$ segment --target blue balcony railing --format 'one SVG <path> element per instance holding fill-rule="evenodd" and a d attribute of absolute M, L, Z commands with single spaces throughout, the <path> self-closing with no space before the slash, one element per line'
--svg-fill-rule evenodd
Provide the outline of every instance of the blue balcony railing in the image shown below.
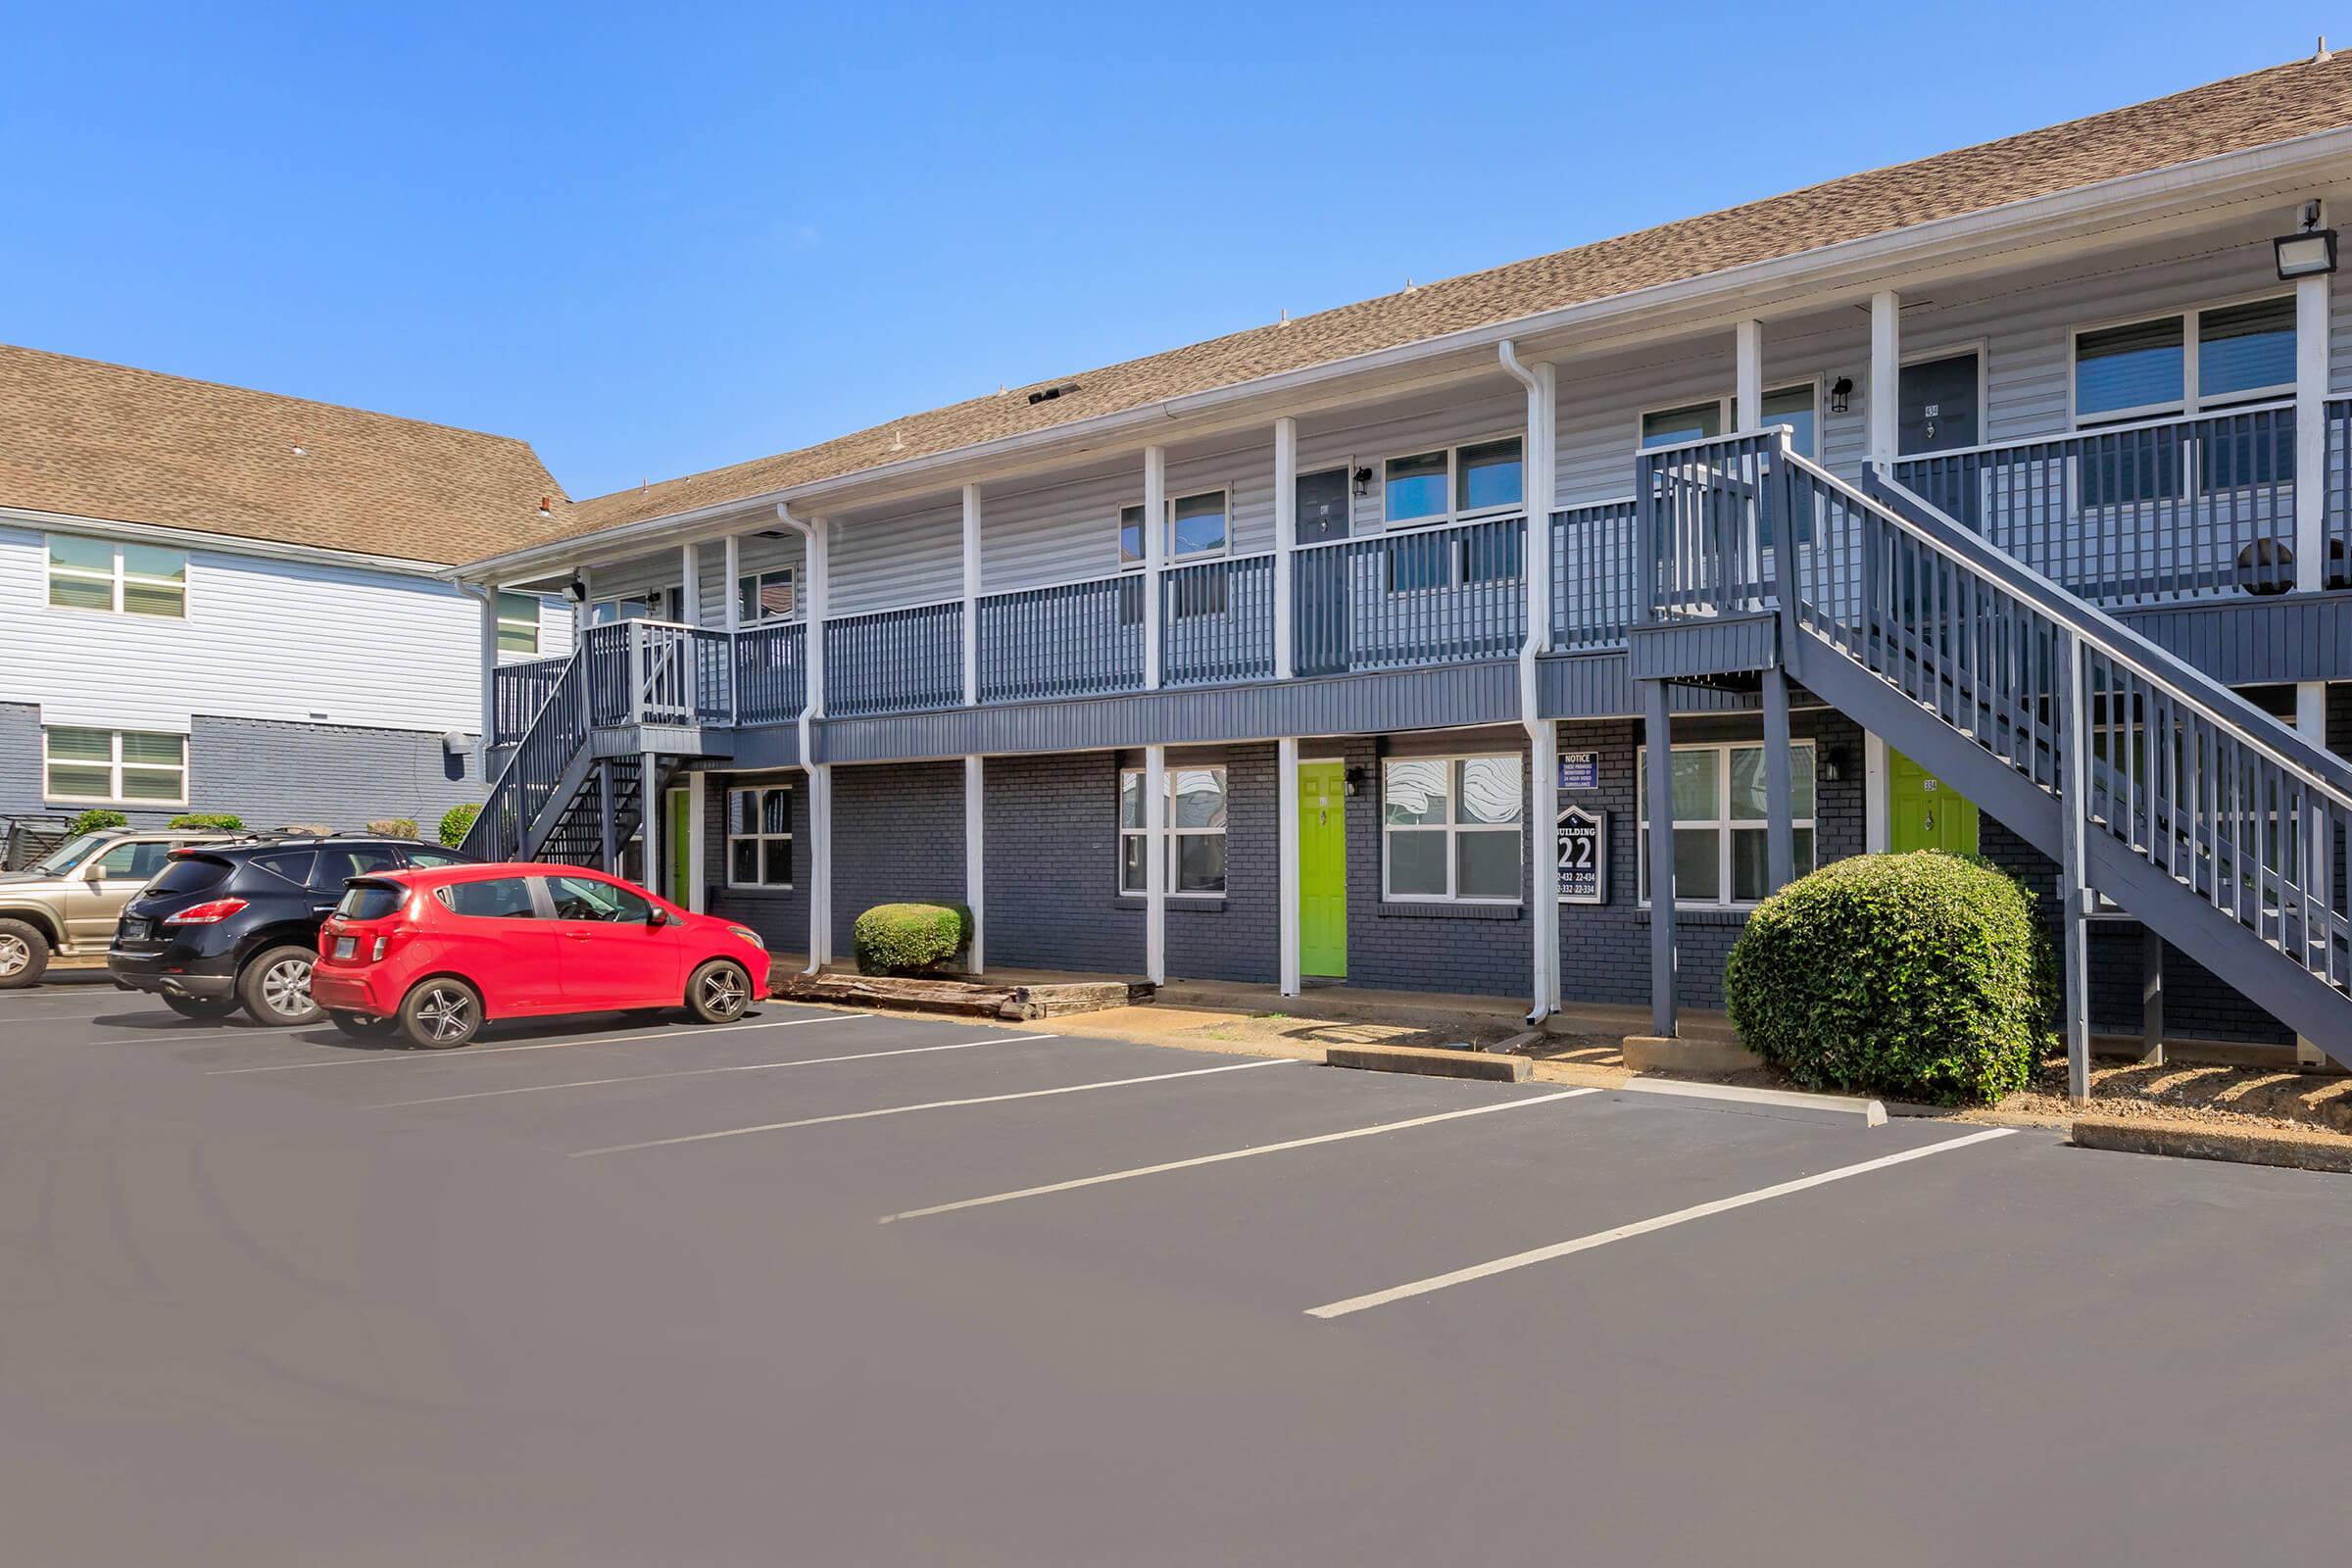
<path fill-rule="evenodd" d="M 1166 569 L 1162 574 L 1161 684 L 1170 687 L 1227 683 L 1269 678 L 1274 674 L 1273 556 L 1259 556 L 1186 564 Z"/>
<path fill-rule="evenodd" d="M 826 713 L 849 716 L 927 710 L 958 706 L 962 703 L 960 600 L 830 619 L 825 625 Z"/>
<path fill-rule="evenodd" d="M 1525 519 L 1507 517 L 1350 539 L 1299 550 L 1294 564 L 1296 666 L 1299 675 L 1333 674 L 1512 657 L 1525 637 Z"/>
<path fill-rule="evenodd" d="M 1551 513 L 1551 644 L 1555 651 L 1576 652 L 1623 647 L 1636 612 L 1635 502 L 1629 498 Z"/>
<path fill-rule="evenodd" d="M 1134 573 L 986 596 L 978 600 L 978 699 L 986 703 L 1108 694 L 1141 690 L 1144 683 L 1144 580 L 1141 573 Z"/>
<path fill-rule="evenodd" d="M 798 718 L 807 703 L 807 627 L 801 622 L 760 625 L 736 633 L 734 652 L 734 687 L 739 724 L 778 723 Z"/>

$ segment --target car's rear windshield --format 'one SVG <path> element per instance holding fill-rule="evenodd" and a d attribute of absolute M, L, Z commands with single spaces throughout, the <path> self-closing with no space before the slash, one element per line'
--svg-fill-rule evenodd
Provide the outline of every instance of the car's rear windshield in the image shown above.
<path fill-rule="evenodd" d="M 337 907 L 338 914 L 352 919 L 372 920 L 388 917 L 399 909 L 406 897 L 405 890 L 392 883 L 357 881 L 348 886 Z"/>
<path fill-rule="evenodd" d="M 178 856 L 169 859 L 164 868 L 147 886 L 145 896 L 202 893 L 218 886 L 229 876 L 232 867 L 225 860 L 204 856 Z"/>

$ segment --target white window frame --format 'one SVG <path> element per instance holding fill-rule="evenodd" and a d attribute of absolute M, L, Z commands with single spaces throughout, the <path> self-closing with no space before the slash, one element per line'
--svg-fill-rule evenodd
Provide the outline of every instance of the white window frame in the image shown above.
<path fill-rule="evenodd" d="M 497 624 L 500 653 L 534 659 L 540 654 L 542 637 L 541 616 L 544 603 L 540 596 L 522 593 L 514 590 L 499 590 Z M 511 630 L 528 630 L 531 645 L 526 649 L 506 647 L 506 638 Z M 530 605 L 528 617 L 507 614 L 507 601 L 511 599 L 524 600 Z"/>
<path fill-rule="evenodd" d="M 66 724 L 42 727 L 42 785 L 44 801 L 59 804 L 113 806 L 148 808 L 186 808 L 190 766 L 187 735 L 171 731 L 124 731 L 98 726 Z M 105 796 L 71 795 L 50 790 L 52 760 L 50 744 L 52 732 L 58 729 L 85 729 L 102 731 L 110 736 L 110 794 Z M 123 761 L 123 741 L 125 734 L 171 737 L 178 743 L 180 760 L 177 765 Z M 177 773 L 179 793 L 172 799 L 124 797 L 122 788 L 125 771 L 143 773 Z M 92 767 L 103 765 L 91 760 L 68 758 L 56 760 L 69 767 Z"/>
<path fill-rule="evenodd" d="M 2207 300 L 2176 309 L 2138 312 L 2081 323 L 2071 328 L 2068 339 L 2068 417 L 2070 430 L 2102 430 L 2119 424 L 2196 416 L 2285 399 L 2295 394 L 2294 380 L 2227 393 L 2210 400 L 2203 398 L 2198 381 L 2202 315 L 2253 304 L 2295 300 L 2291 286 L 2285 289 L 2273 288 L 2226 298 Z M 2183 324 L 2182 398 L 2099 413 L 2084 417 L 2079 407 L 2080 338 L 2115 328 L 2155 322 L 2178 317 Z M 1981 368 L 1980 383 L 1989 379 Z"/>
<path fill-rule="evenodd" d="M 765 832 L 740 833 L 735 831 L 734 801 L 738 795 L 750 794 L 760 798 L 754 802 L 752 820 L 756 823 L 763 822 L 764 797 L 770 794 L 792 795 L 791 782 L 772 784 L 738 784 L 727 787 L 722 802 L 727 887 L 734 891 L 781 893 L 793 891 L 796 883 L 789 879 L 795 834 L 790 830 L 780 833 Z M 781 883 L 762 880 L 747 882 L 736 880 L 735 845 L 746 842 L 759 842 L 761 867 L 765 867 L 768 844 L 784 843 L 788 880 Z M 792 820 L 789 805 L 785 820 Z"/>
<path fill-rule="evenodd" d="M 1168 800 L 1163 805 L 1162 820 L 1168 863 L 1163 883 L 1168 899 L 1205 901 L 1227 899 L 1231 884 L 1230 859 L 1227 863 L 1226 887 L 1215 890 L 1180 890 L 1177 886 L 1180 837 L 1229 838 L 1231 798 L 1228 766 L 1223 762 L 1210 764 L 1168 764 L 1161 769 Z M 1179 773 L 1206 771 L 1216 774 L 1229 818 L 1225 827 L 1178 827 L 1172 809 Z M 1149 827 L 1128 827 L 1122 818 L 1119 825 L 1119 851 L 1113 876 L 1120 898 L 1144 898 L 1148 893 L 1147 888 L 1126 886 L 1127 840 L 1148 838 Z M 1117 802 L 1123 806 L 1129 778 L 1134 778 L 1140 802 L 1147 770 L 1140 767 L 1120 768 Z"/>
<path fill-rule="evenodd" d="M 1444 447 L 1415 447 L 1402 451 L 1382 453 L 1376 461 L 1374 481 L 1378 489 L 1382 532 L 1400 533 L 1448 526 L 1461 522 L 1523 514 L 1528 509 L 1527 442 L 1525 428 L 1506 428 L 1493 433 L 1467 438 Z M 1483 446 L 1508 440 L 1519 442 L 1522 476 L 1522 497 L 1518 502 L 1462 510 L 1458 505 L 1461 450 L 1468 447 Z M 1388 517 L 1388 465 L 1394 461 L 1432 455 L 1442 450 L 1446 460 L 1446 512 L 1397 520 Z M 1313 471 L 1325 471 L 1329 466 L 1319 464 Z"/>
<path fill-rule="evenodd" d="M 1446 904 L 1507 906 L 1523 906 L 1527 878 L 1529 793 L 1523 758 L 1512 752 L 1475 752 L 1434 756 L 1407 755 L 1381 758 L 1379 769 L 1379 794 L 1375 805 L 1381 831 L 1382 902 L 1407 905 Z M 1506 761 L 1520 769 L 1520 820 L 1510 825 L 1460 821 L 1459 766 L 1464 762 L 1490 760 Z M 1458 892 L 1459 870 L 1458 838 L 1465 833 L 1513 834 L 1517 840 L 1520 890 L 1509 897 L 1466 896 Z M 1386 820 L 1389 769 L 1393 763 L 1441 762 L 1446 767 L 1447 821 L 1394 826 Z M 1446 840 L 1446 893 L 1395 892 L 1391 884 L 1395 858 L 1390 849 L 1393 834 L 1443 834 Z"/>
<path fill-rule="evenodd" d="M 181 570 L 177 580 L 127 570 L 124 560 L 125 542 L 92 535 L 58 532 L 42 535 L 44 609 L 65 613 L 133 615 L 146 620 L 188 619 L 190 607 L 189 553 L 170 546 L 140 544 L 135 547 L 177 556 Z M 74 581 L 107 583 L 110 587 L 110 604 L 104 609 L 57 604 L 51 596 L 53 583 L 61 576 Z M 102 572 L 94 568 L 59 565 L 53 558 L 53 541 L 61 540 L 105 546 L 111 554 L 111 570 Z M 175 589 L 179 595 L 179 612 L 171 615 L 126 610 L 125 583 Z"/>
<path fill-rule="evenodd" d="M 790 565 L 779 565 L 738 572 L 735 585 L 739 629 L 747 629 L 764 625 L 793 622 L 802 619 L 802 603 L 797 567 Z M 761 587 L 766 579 L 780 576 L 789 580 L 793 589 L 793 611 L 781 615 L 762 614 L 745 618 L 742 614 L 743 592 L 746 585 L 753 586 L 753 605 L 758 606 Z"/>
<path fill-rule="evenodd" d="M 661 589 L 648 589 L 636 593 L 593 600 L 587 606 L 587 621 L 590 626 L 614 624 L 633 619 L 659 620 L 662 607 L 659 598 Z M 643 612 L 642 615 L 628 615 L 621 612 L 624 606 L 641 607 Z M 611 618 L 599 618 L 608 612 Z"/>
<path fill-rule="evenodd" d="M 1712 398 L 1702 396 L 1671 400 L 1639 409 L 1634 417 L 1634 445 L 1636 452 L 1650 450 L 1643 441 L 1647 419 L 1655 415 L 1713 405 L 1717 412 L 1720 434 L 1695 440 L 1723 440 L 1739 432 L 1735 392 Z M 1825 446 L 1823 377 L 1819 372 L 1766 385 L 1761 395 L 1767 401 L 1780 394 L 1798 389 L 1809 391 L 1814 416 L 1815 451 L 1799 454 L 1818 464 Z M 1668 447 L 1689 443 L 1664 443 Z"/>
<path fill-rule="evenodd" d="M 1208 486 L 1163 497 L 1163 564 L 1170 565 L 1224 559 L 1233 555 L 1235 524 L 1231 486 Z M 1219 496 L 1225 520 L 1224 543 L 1214 551 L 1200 550 L 1179 555 L 1175 548 L 1174 530 L 1175 509 L 1179 502 L 1196 500 L 1210 495 Z M 1148 564 L 1141 558 L 1129 559 L 1124 552 L 1123 535 L 1126 512 L 1142 510 L 1144 502 L 1122 503 L 1115 516 L 1113 546 L 1118 555 L 1120 571 L 1141 571 Z"/>
<path fill-rule="evenodd" d="M 1670 749 L 1677 754 L 1715 753 L 1717 816 L 1710 818 L 1674 819 L 1672 828 L 1717 831 L 1719 899 L 1691 900 L 1676 896 L 1677 909 L 1753 909 L 1760 901 L 1736 898 L 1734 834 L 1769 833 L 1769 820 L 1733 818 L 1731 758 L 1735 752 L 1762 750 L 1766 743 L 1760 740 L 1738 740 L 1721 742 L 1678 743 Z M 1637 747 L 1636 807 L 1638 907 L 1650 907 L 1646 769 L 1648 746 Z M 1813 831 L 1814 866 L 1821 864 L 1818 814 L 1820 808 L 1819 742 L 1797 739 L 1790 744 L 1792 789 L 1800 768 L 1810 772 L 1815 814 L 1791 818 L 1790 829 Z"/>

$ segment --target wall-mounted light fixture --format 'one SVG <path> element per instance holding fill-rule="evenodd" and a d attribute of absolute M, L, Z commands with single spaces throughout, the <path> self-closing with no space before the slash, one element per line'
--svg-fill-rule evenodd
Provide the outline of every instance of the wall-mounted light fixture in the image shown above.
<path fill-rule="evenodd" d="M 566 585 L 566 594 L 575 603 L 586 603 L 588 596 L 588 585 L 583 578 L 576 576 Z"/>
<path fill-rule="evenodd" d="M 1368 497 L 1374 470 L 1369 466 L 1359 466 L 1353 471 L 1352 478 L 1353 493 L 1358 498 Z"/>
<path fill-rule="evenodd" d="M 2312 201 L 2304 206 L 2302 228 L 2297 233 L 2278 237 L 2275 241 L 2277 273 L 2281 280 L 2291 280 L 2306 276 L 2332 274 L 2337 269 L 2337 235 L 2334 229 L 2319 227 L 2322 211 L 2320 202 Z"/>
<path fill-rule="evenodd" d="M 1344 774 L 1344 792 L 1349 798 L 1355 797 L 1360 791 L 1365 780 L 1366 770 L 1362 765 L 1352 765 L 1346 768 Z"/>
<path fill-rule="evenodd" d="M 1850 399 L 1854 386 L 1852 378 L 1840 375 L 1830 387 L 1830 413 L 1842 415 L 1850 412 Z"/>
<path fill-rule="evenodd" d="M 1824 782 L 1835 783 L 1839 782 L 1843 779 L 1844 760 L 1842 754 L 1837 750 L 1825 748 L 1820 755 L 1821 777 Z"/>

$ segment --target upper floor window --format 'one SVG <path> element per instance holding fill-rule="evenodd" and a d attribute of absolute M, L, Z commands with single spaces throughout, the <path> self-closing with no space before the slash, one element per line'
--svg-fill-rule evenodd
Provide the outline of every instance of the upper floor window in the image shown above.
<path fill-rule="evenodd" d="M 1385 466 L 1384 517 L 1388 525 L 1433 521 L 1520 507 L 1524 499 L 1523 439 L 1514 436 L 1429 452 L 1389 458 Z"/>
<path fill-rule="evenodd" d="M 1390 759 L 1383 767 L 1384 897 L 1391 900 L 1515 903 L 1521 898 L 1525 797 L 1521 759 L 1505 755 L 1462 758 Z"/>
<path fill-rule="evenodd" d="M 595 601 L 590 604 L 588 620 L 591 625 L 606 625 L 627 620 L 656 618 L 658 607 L 651 596 L 641 596 Z"/>
<path fill-rule="evenodd" d="M 539 651 L 541 602 L 537 596 L 502 590 L 498 596 L 497 623 L 499 651 L 503 653 L 515 653 L 535 656 Z"/>
<path fill-rule="evenodd" d="M 2295 373 L 2295 308 L 2292 296 L 2279 296 L 2077 332 L 2074 338 L 2074 413 L 2078 424 L 2159 417 L 2292 394 Z"/>
<path fill-rule="evenodd" d="M 1645 412 L 1640 419 L 1640 446 L 1646 448 L 1716 439 L 1741 426 L 1736 398 L 1726 397 Z M 1800 456 L 1818 458 L 1818 408 L 1815 383 L 1807 381 L 1765 391 L 1759 427 L 1788 426 L 1791 431 L 1791 446 Z"/>
<path fill-rule="evenodd" d="M 171 733 L 125 732 L 74 727 L 44 728 L 44 797 L 52 801 L 155 806 L 184 805 L 187 798 L 186 737 Z"/>
<path fill-rule="evenodd" d="M 53 534 L 48 537 L 48 603 L 53 607 L 184 619 L 186 612 L 186 556 L 182 552 L 135 544 Z"/>
<path fill-rule="evenodd" d="M 1166 501 L 1165 535 L 1166 559 L 1173 561 L 1206 558 L 1225 554 L 1229 541 L 1229 495 L 1221 489 L 1177 496 Z M 1119 519 L 1120 564 L 1123 567 L 1143 564 L 1145 545 L 1143 529 L 1146 509 L 1141 503 L 1122 507 Z"/>
<path fill-rule="evenodd" d="M 790 566 L 741 574 L 737 582 L 738 618 L 741 625 L 748 627 L 767 621 L 789 618 L 794 612 L 797 605 L 795 571 Z"/>

